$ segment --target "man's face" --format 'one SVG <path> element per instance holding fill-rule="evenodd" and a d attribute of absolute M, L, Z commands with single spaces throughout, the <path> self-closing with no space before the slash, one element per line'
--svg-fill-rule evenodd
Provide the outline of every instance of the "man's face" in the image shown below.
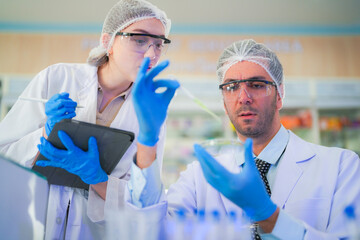
<path fill-rule="evenodd" d="M 251 91 L 245 83 L 240 83 L 241 87 L 238 96 L 236 93 L 234 98 L 230 99 L 224 97 L 224 105 L 226 112 L 238 133 L 240 138 L 256 138 L 273 136 L 278 129 L 280 125 L 279 115 L 278 111 L 282 105 L 282 101 L 278 94 L 275 86 L 269 85 L 270 91 L 270 95 L 254 98 L 250 93 Z M 262 79 L 272 82 L 273 81 L 266 71 L 259 65 L 251 62 L 243 61 L 235 64 L 229 68 L 225 75 L 223 83 L 235 80 L 256 79 Z"/>

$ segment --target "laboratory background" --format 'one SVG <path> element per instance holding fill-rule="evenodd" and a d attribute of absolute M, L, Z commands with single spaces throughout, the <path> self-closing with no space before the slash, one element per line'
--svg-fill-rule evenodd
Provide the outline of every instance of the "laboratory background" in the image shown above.
<path fill-rule="evenodd" d="M 284 106 L 281 112 L 282 124 L 306 140 L 317 144 L 347 148 L 360 153 L 360 0 L 354 0 L 224 0 L 220 1 L 208 0 L 149 0 L 164 10 L 172 21 L 172 27 L 170 35 L 171 45 L 163 59 L 170 59 L 170 66 L 160 77 L 175 78 L 182 84 L 170 106 L 167 124 L 167 135 L 162 178 L 166 187 L 173 183 L 188 163 L 195 160 L 192 145 L 213 138 L 236 138 L 235 133 L 225 114 L 215 72 L 217 59 L 224 48 L 232 42 L 240 39 L 251 38 L 266 45 L 277 53 L 283 65 L 286 86 Z M 108 11 L 118 0 L 64 0 L 60 1 L 48 0 L 14 0 L 10 1 L 0 0 L 0 120 L 4 117 L 28 83 L 37 73 L 49 65 L 61 62 L 78 63 L 85 63 L 90 50 L 98 45 L 102 23 Z"/>

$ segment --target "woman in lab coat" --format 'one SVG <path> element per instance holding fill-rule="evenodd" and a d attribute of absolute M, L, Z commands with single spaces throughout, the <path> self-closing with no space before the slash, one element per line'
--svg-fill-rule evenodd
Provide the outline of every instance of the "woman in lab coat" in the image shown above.
<path fill-rule="evenodd" d="M 123 205 L 123 192 L 129 177 L 130 165 L 136 149 L 136 142 L 139 127 L 133 107 L 131 91 L 132 85 L 136 78 L 138 70 L 144 58 L 148 57 L 150 61 L 149 69 L 155 66 L 169 41 L 166 37 L 169 33 L 171 24 L 165 13 L 150 3 L 143 0 L 121 0 L 110 10 L 105 20 L 100 40 L 100 46 L 92 50 L 89 55 L 88 64 L 56 64 L 48 67 L 36 75 L 21 95 L 21 97 L 27 97 L 49 99 L 56 94 L 64 92 L 69 93 L 69 98 L 85 108 L 77 108 L 74 119 L 107 126 L 133 132 L 136 136 L 134 141 L 106 181 L 95 185 L 90 185 L 89 191 L 61 186 L 51 185 L 49 196 L 45 239 L 103 239 L 105 235 L 104 228 L 104 215 L 108 209 L 116 210 Z M 35 102 L 18 100 L 0 124 L 0 153 L 30 168 L 38 151 L 37 146 L 40 142 L 40 138 L 47 135 L 44 126 L 47 121 L 44 104 Z M 161 166 L 163 154 L 165 129 L 163 124 L 160 132 L 157 155 Z M 132 33 L 127 35 L 121 33 Z"/>

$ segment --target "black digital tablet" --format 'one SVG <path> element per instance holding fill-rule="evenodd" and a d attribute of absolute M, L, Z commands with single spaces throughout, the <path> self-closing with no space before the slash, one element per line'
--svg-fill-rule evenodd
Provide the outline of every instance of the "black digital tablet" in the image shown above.
<path fill-rule="evenodd" d="M 85 151 L 88 151 L 88 143 L 89 137 L 93 136 L 96 138 L 98 147 L 100 162 L 102 169 L 109 175 L 113 170 L 121 159 L 124 154 L 134 140 L 134 133 L 127 131 L 79 121 L 69 119 L 65 119 L 55 124 L 47 140 L 52 143 L 52 145 L 60 149 L 66 149 L 60 140 L 57 133 L 61 130 L 67 133 L 71 138 L 75 145 Z M 84 189 L 88 189 L 89 185 L 83 182 L 80 177 L 61 168 L 55 167 L 41 167 L 34 164 L 32 169 L 47 177 L 49 184 L 60 185 Z M 40 153 L 36 159 L 35 162 L 39 160 L 48 160 Z"/>

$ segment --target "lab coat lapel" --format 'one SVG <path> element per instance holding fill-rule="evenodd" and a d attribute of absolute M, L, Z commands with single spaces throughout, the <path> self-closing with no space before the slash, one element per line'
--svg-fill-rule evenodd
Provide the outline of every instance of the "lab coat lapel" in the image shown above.
<path fill-rule="evenodd" d="M 271 199 L 281 208 L 283 208 L 292 192 L 302 175 L 303 171 L 301 167 L 302 163 L 306 162 L 312 159 L 315 155 L 311 148 L 301 139 L 291 132 L 290 133 L 289 142 L 285 151 L 284 155 L 279 164 L 275 181 L 273 185 L 272 194 Z"/>
<path fill-rule="evenodd" d="M 96 110 L 97 104 L 98 86 L 98 82 L 97 67 L 91 67 L 91 73 L 90 71 L 88 76 L 84 77 L 84 83 L 84 87 L 77 92 L 78 102 L 78 104 L 84 106 L 84 108 L 77 108 L 76 111 L 77 117 L 76 115 L 75 119 L 81 119 L 81 121 L 83 121 L 91 123 L 96 123 Z M 85 81 L 86 78 L 87 81 Z"/>
<path fill-rule="evenodd" d="M 121 129 L 133 132 L 136 136 L 138 133 L 138 123 L 133 105 L 131 92 L 130 92 L 123 104 L 119 112 L 113 121 L 110 127 Z"/>
<path fill-rule="evenodd" d="M 139 129 L 137 118 L 135 112 L 133 105 L 131 92 L 130 92 L 120 109 L 119 112 L 111 124 L 110 127 L 128 131 L 133 132 L 135 136 L 135 140 L 134 141 L 125 153 L 121 160 L 113 171 L 111 175 L 119 178 L 126 174 L 130 172 L 131 162 L 134 155 L 136 151 L 136 140 L 138 135 Z"/>

